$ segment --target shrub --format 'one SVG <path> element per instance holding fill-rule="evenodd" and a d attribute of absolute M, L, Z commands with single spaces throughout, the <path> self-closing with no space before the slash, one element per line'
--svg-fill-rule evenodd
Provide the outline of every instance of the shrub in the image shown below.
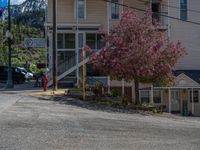
<path fill-rule="evenodd" d="M 111 90 L 109 94 L 108 92 L 108 96 L 111 97 L 118 97 L 119 95 L 117 91 L 115 90 Z"/>

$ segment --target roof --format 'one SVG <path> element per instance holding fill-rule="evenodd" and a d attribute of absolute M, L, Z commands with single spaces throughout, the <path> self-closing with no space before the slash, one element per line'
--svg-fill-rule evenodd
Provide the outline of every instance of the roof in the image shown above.
<path fill-rule="evenodd" d="M 200 84 L 200 70 L 177 70 L 174 72 L 176 77 L 177 76 L 178 76 L 183 73 L 189 77 L 193 80 Z"/>

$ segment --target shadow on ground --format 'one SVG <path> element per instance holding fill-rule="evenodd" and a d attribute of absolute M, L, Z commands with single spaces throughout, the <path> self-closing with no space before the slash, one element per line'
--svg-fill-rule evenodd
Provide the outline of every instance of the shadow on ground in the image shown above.
<path fill-rule="evenodd" d="M 131 109 L 124 106 L 122 106 L 114 107 L 97 103 L 97 101 L 91 101 L 93 100 L 87 101 L 83 101 L 77 98 L 73 98 L 68 96 L 63 96 L 64 95 L 60 96 L 54 96 L 38 97 L 38 100 L 47 101 L 53 101 L 57 103 L 65 105 L 69 105 L 86 109 L 96 111 L 113 112 L 125 113 L 132 114 L 136 114 L 134 113 L 140 114 L 146 116 L 151 115 L 153 115 L 149 113 L 144 111 Z"/>
<path fill-rule="evenodd" d="M 14 84 L 14 87 L 10 89 L 5 88 L 6 84 L 2 84 L 1 82 L 0 87 L 0 92 L 14 92 L 12 91 L 17 92 L 32 91 L 41 91 L 44 89 L 41 87 L 36 87 L 34 86 L 35 82 L 36 81 L 29 81 L 31 82 L 26 82 L 22 84 Z"/>

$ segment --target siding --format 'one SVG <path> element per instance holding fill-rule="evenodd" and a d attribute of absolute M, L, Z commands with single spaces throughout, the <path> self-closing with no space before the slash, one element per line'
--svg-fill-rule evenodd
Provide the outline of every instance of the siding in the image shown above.
<path fill-rule="evenodd" d="M 200 55 L 200 26 L 189 23 L 184 22 L 182 21 L 170 19 L 170 38 L 174 41 L 180 40 L 185 48 L 186 48 L 188 55 L 181 59 L 178 63 L 176 67 L 178 69 L 200 69 L 200 65 L 199 61 Z M 200 1 L 198 0 L 188 0 L 188 5 L 189 9 L 192 9 L 199 10 L 200 5 Z M 188 20 L 198 22 L 200 23 L 200 14 L 196 13 L 188 12 Z M 180 18 L 180 12 L 179 10 L 174 8 L 170 8 L 170 16 Z M 179 4 L 179 0 L 170 0 L 170 5 L 180 7 Z"/>
<path fill-rule="evenodd" d="M 107 7 L 110 7 L 111 4 L 106 2 L 102 0 L 86 0 L 86 19 L 79 19 L 79 24 L 100 24 L 103 30 L 104 28 L 105 32 L 108 28 L 108 20 L 107 15 L 109 15 L 109 21 L 110 27 L 117 23 L 120 20 L 111 20 L 110 10 L 109 13 Z M 74 4 L 75 6 L 74 0 L 58 0 L 57 3 L 58 8 L 57 9 L 57 20 L 58 24 L 76 24 L 75 13 L 74 8 Z M 147 5 L 146 3 L 137 1 L 138 0 L 120 0 L 120 3 L 124 2 L 123 3 L 126 5 L 131 6 L 137 8 L 143 9 L 145 10 Z M 52 0 L 49 0 L 48 3 L 48 23 L 52 23 Z M 128 8 L 120 6 L 120 12 Z M 143 14 L 143 12 L 139 11 L 139 15 L 142 16 Z"/>

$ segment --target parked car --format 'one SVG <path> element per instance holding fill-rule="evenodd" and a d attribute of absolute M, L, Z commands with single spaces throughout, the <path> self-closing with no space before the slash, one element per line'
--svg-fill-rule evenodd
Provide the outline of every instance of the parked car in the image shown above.
<path fill-rule="evenodd" d="M 16 67 L 24 74 L 25 74 L 25 76 L 26 80 L 30 81 L 31 78 L 32 80 L 34 76 L 32 72 L 28 71 L 24 68 L 20 67 Z"/>
<path fill-rule="evenodd" d="M 25 82 L 26 78 L 24 73 L 22 73 L 20 69 L 13 67 L 12 66 L 12 70 L 13 82 L 18 84 L 23 83 Z M 7 81 L 8 73 L 8 67 L 6 66 L 0 66 L 0 82 L 5 82 Z"/>

